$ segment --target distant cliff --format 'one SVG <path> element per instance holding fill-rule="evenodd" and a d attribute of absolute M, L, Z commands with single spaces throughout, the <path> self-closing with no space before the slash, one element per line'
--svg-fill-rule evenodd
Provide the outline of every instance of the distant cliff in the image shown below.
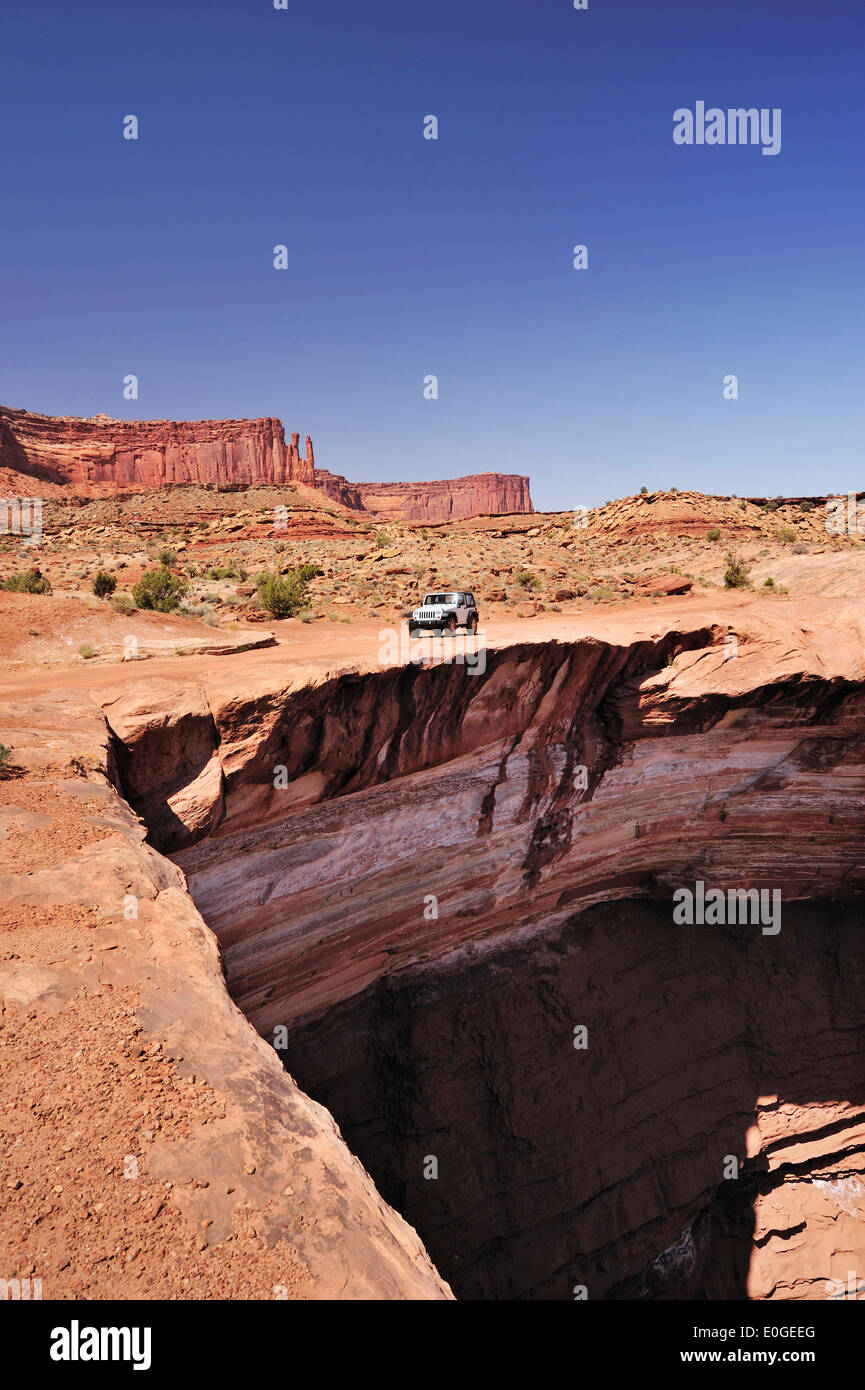
<path fill-rule="evenodd" d="M 277 485 L 298 482 L 314 487 L 343 506 L 387 519 L 436 523 L 475 516 L 532 511 L 528 477 L 487 473 L 445 481 L 410 483 L 352 483 L 315 465 L 311 438 L 307 435 L 303 456 L 297 432 L 286 445 L 283 423 L 274 418 L 180 422 L 162 420 L 124 421 L 101 415 L 91 418 L 55 417 L 0 407 L 0 482 L 3 490 L 25 487 L 11 475 L 25 475 L 34 494 L 65 488 L 88 496 L 187 484 L 230 486 Z"/>
<path fill-rule="evenodd" d="M 77 491 L 95 492 L 156 487 L 167 484 L 275 484 L 298 481 L 313 485 L 314 465 L 311 441 L 307 437 L 305 458 L 300 456 L 298 434 L 286 445 L 283 424 L 275 419 L 178 422 L 157 420 L 125 421 L 98 416 L 92 418 L 54 417 L 0 407 L 0 465 L 48 483 L 66 485 Z"/>
<path fill-rule="evenodd" d="M 384 519 L 436 523 L 478 516 L 533 512 L 528 477 L 512 474 L 484 473 L 454 479 L 428 482 L 352 483 L 323 469 L 316 469 L 316 486 L 342 505 L 366 510 Z"/>

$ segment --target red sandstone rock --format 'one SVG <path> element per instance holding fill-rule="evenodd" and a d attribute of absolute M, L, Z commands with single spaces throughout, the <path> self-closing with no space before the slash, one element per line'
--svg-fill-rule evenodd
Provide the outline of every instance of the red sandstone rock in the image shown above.
<path fill-rule="evenodd" d="M 487 473 L 452 480 L 417 483 L 350 483 L 343 477 L 315 467 L 312 440 L 306 435 L 304 457 L 300 456 L 300 434 L 294 432 L 286 445 L 283 424 L 275 418 L 181 422 L 163 420 L 123 421 L 102 415 L 91 418 L 54 417 L 0 407 L 0 477 L 6 490 L 15 492 L 20 474 L 37 482 L 32 491 L 51 493 L 60 486 L 85 494 L 109 493 L 123 489 L 138 490 L 172 484 L 254 485 L 304 483 L 352 510 L 366 510 L 384 519 L 435 523 L 477 516 L 532 511 L 528 477 Z"/>
<path fill-rule="evenodd" d="M 315 471 L 315 486 L 326 495 L 341 505 L 354 510 L 363 510 L 363 502 L 357 485 L 350 483 L 344 476 L 334 474 L 325 469 L 317 467 Z"/>
<path fill-rule="evenodd" d="M 434 1269 L 415 1231 L 386 1205 L 325 1110 L 297 1089 L 274 1046 L 258 1037 L 226 993 L 217 943 L 191 902 L 181 873 L 143 842 L 142 825 L 110 784 L 108 729 L 85 694 L 65 692 L 14 711 L 16 760 L 27 776 L 1 784 L 0 815 L 22 827 L 18 835 L 0 834 L 0 899 L 6 957 L 0 964 L 0 1011 L 5 1045 L 0 1094 L 10 1154 L 37 1125 L 39 1137 L 17 1157 L 26 1181 L 0 1183 L 0 1261 L 11 1277 L 32 1261 L 52 1299 L 151 1298 L 450 1299 L 450 1290 Z M 175 754 L 191 773 L 207 754 L 209 711 L 200 692 L 167 687 L 111 715 L 131 738 L 140 717 L 143 728 L 131 784 L 144 796 L 172 770 Z M 45 853 L 15 849 L 34 822 Z M 142 1161 L 131 1182 L 121 1181 L 126 1154 Z M 70 839 L 70 800 L 84 833 Z M 176 697 L 177 738 L 169 734 L 172 696 Z M 12 706 L 2 708 L 5 737 Z"/>
<path fill-rule="evenodd" d="M 103 415 L 88 419 L 47 416 L 0 407 L 0 468 L 19 472 L 46 484 L 65 485 L 84 493 L 156 487 L 171 483 L 228 484 L 251 485 L 297 481 L 312 485 L 314 478 L 311 441 L 307 438 L 306 459 L 300 459 L 297 433 L 286 446 L 282 422 L 272 418 L 189 422 L 113 420 Z"/>
<path fill-rule="evenodd" d="M 643 592 L 652 595 L 671 595 L 687 593 L 692 589 L 692 580 L 684 576 L 676 574 L 663 574 L 649 580 L 642 585 Z"/>
<path fill-rule="evenodd" d="M 316 485 L 330 497 L 346 506 L 365 509 L 384 520 L 407 521 L 434 524 L 473 517 L 533 512 L 528 478 L 522 475 L 486 473 L 433 482 L 351 483 L 341 476 L 316 468 Z"/>

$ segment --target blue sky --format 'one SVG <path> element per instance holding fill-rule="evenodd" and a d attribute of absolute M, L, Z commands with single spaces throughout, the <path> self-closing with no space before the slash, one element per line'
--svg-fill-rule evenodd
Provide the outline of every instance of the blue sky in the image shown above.
<path fill-rule="evenodd" d="M 273 415 L 314 440 L 317 463 L 357 480 L 441 478 L 486 470 L 529 473 L 536 507 L 588 505 L 647 486 L 744 493 L 815 493 L 863 486 L 863 64 L 865 9 L 860 0 L 726 0 L 593 0 L 579 13 L 570 0 L 290 1 L 283 12 L 270 1 L 48 4 L 9 10 L 0 23 L 0 264 L 3 273 L 0 403 L 49 413 L 185 419 Z M 672 112 L 700 101 L 720 107 L 781 107 L 782 153 L 765 158 L 758 147 L 674 145 Z M 589 270 L 573 270 L 571 248 L 588 245 Z M 122 139 L 124 115 L 139 116 L 139 140 Z M 122 399 L 125 374 L 139 377 L 139 400 Z M 425 115 L 439 117 L 439 140 L 421 138 Z M 723 399 L 725 374 L 739 376 L 739 400 Z M 289 269 L 273 269 L 274 245 L 288 246 Z M 424 376 L 438 376 L 439 400 L 423 399 Z"/>

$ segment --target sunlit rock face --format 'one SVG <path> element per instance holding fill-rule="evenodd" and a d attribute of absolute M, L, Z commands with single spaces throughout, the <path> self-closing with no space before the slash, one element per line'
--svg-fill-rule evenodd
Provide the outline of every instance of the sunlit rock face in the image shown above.
<path fill-rule="evenodd" d="M 316 467 L 312 441 L 308 435 L 301 453 L 300 435 L 294 432 L 287 443 L 283 423 L 274 418 L 185 421 L 153 420 L 118 420 L 102 415 L 90 418 L 54 417 L 0 406 L 0 472 L 11 481 L 29 479 L 40 496 L 39 484 L 50 493 L 63 486 L 80 495 L 102 495 L 121 491 L 193 484 L 237 488 L 298 482 L 314 488 L 351 510 L 366 511 L 385 520 L 439 523 L 458 519 L 533 511 L 528 476 L 490 473 L 426 482 L 349 483 L 344 477 Z"/>
<path fill-rule="evenodd" d="M 206 693 L 210 726 L 196 700 L 172 701 L 196 746 L 171 781 L 137 773 L 156 716 L 117 710 L 119 764 L 139 788 L 154 835 L 185 873 L 195 902 L 219 938 L 231 994 L 266 1039 L 282 1038 L 289 1071 L 329 1106 L 389 1197 L 408 1212 L 456 1290 L 469 1297 L 570 1297 L 583 1284 L 591 1297 L 817 1297 L 860 1244 L 860 919 L 863 867 L 865 707 L 857 648 L 838 630 L 790 634 L 781 622 L 740 630 L 734 655 L 721 627 L 686 628 L 649 641 L 522 644 L 487 653 L 486 669 L 394 667 L 281 689 Z M 782 910 L 777 932 L 758 924 L 677 924 L 674 893 L 701 881 L 711 888 L 779 890 Z M 439 1178 L 423 1177 L 425 1157 L 439 1159 Z M 577 1026 L 588 1028 L 588 1047 L 573 1047 Z"/>
<path fill-rule="evenodd" d="M 473 517 L 532 513 L 529 477 L 515 474 L 485 473 L 452 479 L 422 482 L 401 482 L 353 483 L 341 476 L 316 467 L 315 478 L 316 486 L 342 505 L 366 510 L 386 520 L 424 522 L 435 524 Z"/>
<path fill-rule="evenodd" d="M 99 416 L 88 419 L 44 416 L 26 411 L 0 408 L 0 468 L 13 470 L 45 483 L 67 485 L 77 492 L 109 492 L 120 489 L 157 487 L 169 484 L 257 485 L 297 481 L 313 485 L 314 465 L 311 442 L 307 438 L 305 458 L 299 454 L 299 436 L 295 434 L 287 446 L 282 423 L 277 419 L 184 421 L 128 421 Z"/>

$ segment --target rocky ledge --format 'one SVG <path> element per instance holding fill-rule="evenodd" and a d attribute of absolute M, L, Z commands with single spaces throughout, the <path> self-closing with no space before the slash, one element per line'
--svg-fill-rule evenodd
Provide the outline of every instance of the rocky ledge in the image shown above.
<path fill-rule="evenodd" d="M 415 1223 L 442 1272 L 462 1297 L 571 1297 L 577 1283 L 593 1297 L 821 1298 L 865 1256 L 865 1122 L 861 934 L 865 816 L 865 698 L 862 621 L 853 604 L 823 604 L 790 629 L 790 611 L 755 604 L 735 618 L 661 619 L 652 638 L 524 642 L 488 652 L 482 673 L 451 665 L 357 670 L 247 689 L 161 689 L 104 701 L 122 787 L 186 878 L 194 901 L 220 941 L 231 995 L 310 1093 L 327 1104 L 386 1196 Z M 672 914 L 675 892 L 711 888 L 779 893 L 778 931 L 755 922 L 678 925 Z M 447 1181 L 425 1180 L 431 1157 Z M 589 1043 L 577 1051 L 574 1033 L 585 1026 Z"/>

